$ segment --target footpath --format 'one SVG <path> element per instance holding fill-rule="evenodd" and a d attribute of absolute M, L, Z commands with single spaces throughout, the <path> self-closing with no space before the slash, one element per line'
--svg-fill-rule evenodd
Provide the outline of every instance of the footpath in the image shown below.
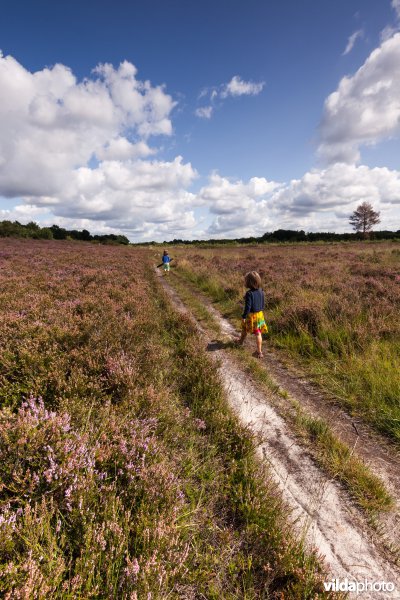
<path fill-rule="evenodd" d="M 400 599 L 400 570 L 394 556 L 387 549 L 388 545 L 395 545 L 399 535 L 399 519 L 398 506 L 379 526 L 371 527 L 365 515 L 357 508 L 344 488 L 336 479 L 326 475 L 313 459 L 309 451 L 292 431 L 282 416 L 282 409 L 277 411 L 277 400 L 273 391 L 263 390 L 241 364 L 226 350 L 227 342 L 220 339 L 222 335 L 228 341 L 238 337 L 237 331 L 205 298 L 201 297 L 204 306 L 218 323 L 221 335 L 217 335 L 198 321 L 184 303 L 172 285 L 173 277 L 165 277 L 157 270 L 161 284 L 178 311 L 191 316 L 213 359 L 217 362 L 220 374 L 230 405 L 242 421 L 254 434 L 258 441 L 257 452 L 260 460 L 265 461 L 290 510 L 293 527 L 309 548 L 315 548 L 331 574 L 331 578 L 326 582 L 327 589 L 349 591 L 349 598 L 361 597 L 366 600 Z M 290 374 L 272 353 L 267 352 L 261 364 L 276 383 L 276 388 L 287 392 L 288 398 L 295 399 L 313 415 L 316 411 L 318 392 L 305 381 Z M 400 471 L 396 456 L 362 430 L 362 444 L 364 457 L 383 479 L 394 498 L 400 498 Z M 336 407 L 326 408 L 323 417 L 344 422 L 344 436 L 360 437 L 361 424 L 353 425 L 350 418 Z M 242 351 L 251 352 L 248 345 Z M 194 292 L 199 300 L 199 292 Z"/>

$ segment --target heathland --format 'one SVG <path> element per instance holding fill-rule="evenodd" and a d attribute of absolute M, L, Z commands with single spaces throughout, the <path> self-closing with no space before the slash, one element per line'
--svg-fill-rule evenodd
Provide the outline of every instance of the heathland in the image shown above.
<path fill-rule="evenodd" d="M 266 300 L 266 316 L 270 332 L 265 341 L 284 357 L 288 358 L 325 389 L 350 413 L 364 420 L 396 443 L 400 443 L 400 251 L 398 242 L 365 242 L 321 244 L 296 244 L 264 245 L 223 248 L 203 248 L 177 247 L 170 250 L 170 255 L 175 257 L 177 273 L 208 295 L 225 314 L 239 323 L 244 287 L 243 277 L 246 272 L 256 269 L 262 277 Z"/>
<path fill-rule="evenodd" d="M 215 365 L 209 360 L 190 320 L 177 314 L 156 279 L 149 250 L 128 247 L 99 246 L 74 242 L 6 239 L 0 245 L 0 594 L 6 598 L 244 598 L 302 598 L 329 597 L 321 591 L 324 575 L 317 558 L 292 536 L 286 509 L 266 469 L 255 460 L 253 439 L 228 408 Z M 209 271 L 209 291 L 234 307 L 242 292 L 242 275 L 248 268 L 259 268 L 266 283 L 269 316 L 274 343 L 322 363 L 324 357 L 350 355 L 354 368 L 363 360 L 372 377 L 389 380 L 376 411 L 376 423 L 395 438 L 396 407 L 391 395 L 398 383 L 394 370 L 397 326 L 393 311 L 399 296 L 395 276 L 399 258 L 397 247 L 386 245 L 367 252 L 356 246 L 343 264 L 341 248 L 288 251 L 284 249 L 243 249 L 216 254 L 191 250 L 190 257 L 179 259 L 179 268 L 204 287 Z M 327 330 L 328 313 L 336 324 L 348 318 L 355 329 L 348 332 L 345 325 Z M 341 278 L 341 269 L 354 270 L 351 282 Z M 365 412 L 372 419 L 372 410 L 368 395 Z M 382 308 L 368 311 L 380 297 Z M 355 406 L 360 392 L 352 391 Z M 368 391 L 378 385 L 370 379 Z M 337 359 L 337 370 L 346 372 Z"/>

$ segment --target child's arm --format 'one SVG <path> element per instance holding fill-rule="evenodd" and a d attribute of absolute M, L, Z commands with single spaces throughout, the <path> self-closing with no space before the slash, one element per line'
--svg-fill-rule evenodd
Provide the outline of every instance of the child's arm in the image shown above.
<path fill-rule="evenodd" d="M 242 315 L 242 319 L 245 320 L 247 316 L 251 311 L 251 302 L 252 304 L 251 292 L 252 291 L 248 290 L 245 295 L 245 301 L 244 310 Z"/>

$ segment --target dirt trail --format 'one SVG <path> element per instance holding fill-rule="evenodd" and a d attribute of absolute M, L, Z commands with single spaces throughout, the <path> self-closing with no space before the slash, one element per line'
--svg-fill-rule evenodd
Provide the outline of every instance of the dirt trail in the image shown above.
<path fill-rule="evenodd" d="M 267 343 L 263 350 L 268 372 L 278 385 L 299 401 L 304 409 L 312 416 L 322 418 L 329 423 L 336 436 L 351 447 L 357 444 L 357 453 L 366 463 L 370 464 L 374 472 L 382 478 L 392 495 L 400 501 L 400 454 L 396 447 L 369 427 L 359 419 L 352 417 L 336 404 L 333 399 L 303 377 L 293 372 L 280 361 L 276 354 L 269 349 Z M 213 307 L 211 302 L 204 299 L 209 311 L 219 324 L 222 332 L 230 338 L 239 335 L 232 324 L 221 316 L 219 312 Z M 400 514 L 394 528 L 400 531 Z"/>
<path fill-rule="evenodd" d="M 361 458 L 384 483 L 386 487 L 396 501 L 396 507 L 389 513 L 382 513 L 377 519 L 377 527 L 375 533 L 379 530 L 377 541 L 381 543 L 385 540 L 385 545 L 396 549 L 400 553 L 400 452 L 391 442 L 382 436 L 361 420 L 351 416 L 339 406 L 333 397 L 323 391 L 304 377 L 283 363 L 275 352 L 270 350 L 268 343 L 264 345 L 265 363 L 268 373 L 278 386 L 288 392 L 291 398 L 296 399 L 302 407 L 310 416 L 322 418 L 325 422 L 329 423 L 331 429 L 337 438 L 345 443 L 351 448 L 356 447 L 356 455 Z M 237 336 L 237 332 L 231 323 L 220 314 L 213 305 L 212 301 L 185 281 L 186 287 L 200 299 L 219 325 L 221 332 L 230 338 Z M 280 399 L 280 412 L 284 414 L 290 401 Z M 248 336 L 246 346 L 250 346 L 255 343 Z M 184 281 L 178 275 L 174 274 L 179 280 Z"/>
<path fill-rule="evenodd" d="M 315 547 L 323 557 L 333 578 L 362 582 L 366 580 L 392 582 L 397 588 L 392 592 L 365 591 L 361 596 L 365 599 L 400 599 L 400 570 L 385 557 L 363 517 L 350 501 L 347 495 L 336 481 L 328 478 L 315 464 L 306 450 L 297 441 L 282 418 L 273 406 L 272 397 L 260 390 L 247 375 L 194 319 L 210 350 L 210 354 L 218 363 L 221 376 L 229 402 L 240 418 L 261 440 L 257 450 L 261 459 L 268 462 L 271 473 L 282 491 L 283 496 L 290 508 L 294 527 L 310 547 Z M 187 314 L 188 310 L 164 277 L 160 277 L 161 283 L 178 310 Z M 231 337 L 234 331 L 231 325 L 214 310 L 214 317 L 218 318 L 222 331 Z M 349 598 L 357 595 L 350 593 Z"/>

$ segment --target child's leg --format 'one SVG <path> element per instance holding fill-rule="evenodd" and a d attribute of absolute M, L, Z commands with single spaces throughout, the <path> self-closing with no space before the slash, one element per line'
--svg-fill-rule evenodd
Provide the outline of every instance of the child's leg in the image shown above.
<path fill-rule="evenodd" d="M 245 339 L 247 335 L 246 327 L 245 322 L 244 320 L 242 323 L 242 327 L 240 339 L 236 342 L 240 345 L 242 345 L 243 344 Z"/>
<path fill-rule="evenodd" d="M 256 339 L 257 353 L 260 358 L 262 355 L 262 335 L 260 331 L 255 334 L 256 335 Z"/>
<path fill-rule="evenodd" d="M 245 329 L 242 329 L 241 336 L 239 340 L 238 339 L 238 344 L 243 344 L 247 335 L 247 333 Z"/>

